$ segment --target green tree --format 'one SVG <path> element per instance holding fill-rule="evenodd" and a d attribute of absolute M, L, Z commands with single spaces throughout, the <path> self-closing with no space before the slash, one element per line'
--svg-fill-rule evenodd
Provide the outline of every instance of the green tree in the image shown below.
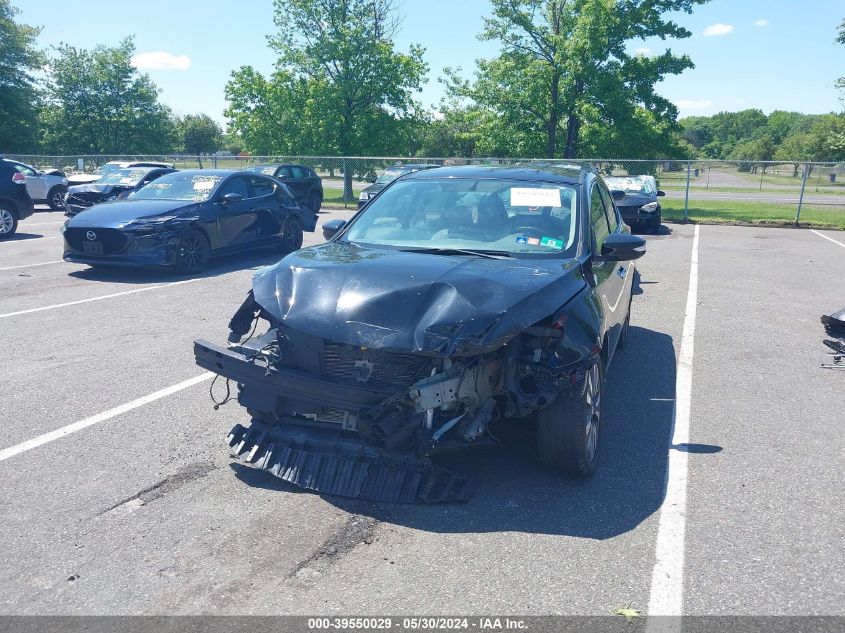
<path fill-rule="evenodd" d="M 840 44 L 845 44 L 845 19 L 843 19 L 839 26 L 837 35 L 836 42 Z M 845 76 L 839 78 L 836 82 L 836 86 L 841 90 L 845 91 Z"/>
<path fill-rule="evenodd" d="M 116 47 L 98 46 L 91 50 L 80 49 L 64 44 L 55 48 L 56 55 L 50 60 L 46 94 L 47 104 L 44 113 L 44 143 L 50 150 L 59 153 L 152 154 L 172 151 L 174 142 L 174 121 L 170 110 L 158 102 L 159 91 L 147 74 L 141 74 L 130 62 L 135 49 L 133 40 L 127 37 Z"/>
<path fill-rule="evenodd" d="M 317 100 L 326 106 L 320 114 L 325 117 L 324 126 L 335 133 L 337 149 L 343 156 L 363 153 L 368 143 L 367 136 L 373 132 L 373 119 L 385 121 L 383 112 L 402 118 L 417 109 L 411 95 L 418 90 L 427 71 L 422 47 L 413 44 L 407 54 L 394 50 L 393 38 L 399 23 L 393 0 L 274 0 L 274 21 L 278 33 L 270 39 L 270 45 L 279 55 L 277 70 L 290 74 L 292 81 L 306 80 L 305 94 L 318 95 Z M 344 198 L 352 200 L 351 173 L 345 174 Z"/>
<path fill-rule="evenodd" d="M 176 128 L 177 138 L 183 152 L 196 156 L 201 169 L 202 163 L 201 155 L 214 153 L 222 147 L 223 141 L 223 132 L 219 125 L 206 114 L 189 114 L 178 121 Z"/>
<path fill-rule="evenodd" d="M 44 63 L 43 55 L 36 47 L 36 38 L 40 32 L 39 28 L 16 23 L 14 19 L 20 10 L 10 5 L 9 0 L 0 0 L 0 151 L 11 151 L 16 152 L 33 150 L 37 139 L 39 104 L 39 97 L 33 72 Z"/>
<path fill-rule="evenodd" d="M 691 12 L 694 5 L 701 4 L 708 0 L 492 0 L 493 18 L 487 18 L 480 39 L 501 41 L 503 51 L 500 56 L 491 60 L 479 60 L 475 82 L 460 81 L 456 70 L 445 69 L 451 95 L 468 98 L 496 113 L 503 125 L 533 140 L 522 144 L 533 154 L 552 158 L 561 151 L 559 136 L 563 134 L 563 156 L 571 159 L 579 155 L 579 138 L 583 126 L 603 120 L 605 125 L 613 125 L 617 119 L 632 119 L 637 105 L 649 109 L 657 118 L 672 121 L 677 117 L 677 109 L 671 102 L 656 94 L 653 86 L 666 75 L 679 73 L 694 66 L 688 56 L 675 56 L 669 49 L 657 56 L 629 55 L 626 49 L 627 41 L 649 37 L 686 38 L 692 34 L 664 16 L 667 11 Z"/>

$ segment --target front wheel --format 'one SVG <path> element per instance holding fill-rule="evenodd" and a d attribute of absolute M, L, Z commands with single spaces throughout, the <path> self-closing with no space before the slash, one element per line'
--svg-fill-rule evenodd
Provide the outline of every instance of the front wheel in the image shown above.
<path fill-rule="evenodd" d="M 561 395 L 551 404 L 538 413 L 538 445 L 541 462 L 549 469 L 579 477 L 590 477 L 595 473 L 598 463 L 599 433 L 601 429 L 601 400 L 603 381 L 601 365 L 597 362 L 586 373 L 583 379 L 573 387 L 571 391 Z"/>
<path fill-rule="evenodd" d="M 210 246 L 208 241 L 204 234 L 197 230 L 193 229 L 188 229 L 183 235 L 179 243 L 175 271 L 181 274 L 195 274 L 200 272 L 206 268 L 210 260 Z"/>
<path fill-rule="evenodd" d="M 10 210 L 0 206 L 0 240 L 7 238 L 14 234 L 17 230 L 18 222 L 16 215 Z"/>
<path fill-rule="evenodd" d="M 286 252 L 292 252 L 300 249 L 303 242 L 303 232 L 302 225 L 299 219 L 296 215 L 290 215 L 285 222 L 281 243 L 282 250 Z"/>
<path fill-rule="evenodd" d="M 658 210 L 651 216 L 649 227 L 652 233 L 658 233 L 662 225 L 662 214 L 660 210 Z"/>
<path fill-rule="evenodd" d="M 56 185 L 49 190 L 47 200 L 49 207 L 53 210 L 60 210 L 64 208 L 64 199 L 67 189 L 62 185 Z"/>

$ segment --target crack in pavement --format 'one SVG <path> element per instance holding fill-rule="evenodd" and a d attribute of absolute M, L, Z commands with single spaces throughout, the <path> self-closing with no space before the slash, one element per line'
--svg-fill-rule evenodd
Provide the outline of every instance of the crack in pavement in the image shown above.
<path fill-rule="evenodd" d="M 360 543 L 371 544 L 375 541 L 375 529 L 379 522 L 377 519 L 357 514 L 351 514 L 345 523 L 308 558 L 300 563 L 288 577 L 297 584 L 307 587 L 312 586 L 336 563 Z"/>
<path fill-rule="evenodd" d="M 127 514 L 172 492 L 177 490 L 191 481 L 202 478 L 214 470 L 216 466 L 210 462 L 194 462 L 178 469 L 176 473 L 170 475 L 150 486 L 100 512 L 97 516 L 108 514 Z"/>

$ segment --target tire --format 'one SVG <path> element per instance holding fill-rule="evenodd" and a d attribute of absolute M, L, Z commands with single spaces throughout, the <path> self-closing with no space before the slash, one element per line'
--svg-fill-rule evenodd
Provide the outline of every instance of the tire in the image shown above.
<path fill-rule="evenodd" d="M 280 248 L 285 252 L 292 252 L 300 249 L 303 242 L 303 231 L 301 222 L 298 216 L 294 215 L 290 215 L 285 222 Z"/>
<path fill-rule="evenodd" d="M 659 209 L 652 217 L 649 225 L 650 231 L 654 234 L 658 234 L 662 225 L 662 213 Z"/>
<path fill-rule="evenodd" d="M 0 206 L 0 240 L 8 238 L 16 232 L 18 225 L 18 221 L 16 213 L 7 207 Z"/>
<path fill-rule="evenodd" d="M 210 247 L 207 237 L 201 232 L 194 229 L 189 229 L 182 236 L 180 240 L 176 263 L 174 269 L 177 273 L 190 275 L 199 273 L 207 267 L 210 261 Z"/>
<path fill-rule="evenodd" d="M 309 208 L 315 213 L 319 212 L 321 205 L 321 196 L 317 191 L 313 191 L 309 197 Z"/>
<path fill-rule="evenodd" d="M 588 371 L 583 379 L 573 387 L 572 391 L 561 395 L 550 405 L 539 412 L 537 422 L 537 436 L 540 459 L 544 466 L 554 471 L 582 478 L 590 477 L 596 472 L 599 454 L 599 436 L 601 429 L 601 398 L 603 387 L 602 369 L 600 363 L 596 363 Z"/>
<path fill-rule="evenodd" d="M 64 197 L 67 191 L 66 187 L 62 185 L 56 185 L 49 190 L 47 198 L 47 203 L 52 210 L 60 210 L 64 209 Z"/>

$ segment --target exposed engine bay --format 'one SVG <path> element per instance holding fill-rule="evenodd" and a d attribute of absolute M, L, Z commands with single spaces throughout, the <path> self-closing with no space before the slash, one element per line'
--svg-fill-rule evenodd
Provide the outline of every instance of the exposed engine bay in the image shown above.
<path fill-rule="evenodd" d="M 237 399 L 253 419 L 249 428 L 237 424 L 227 439 L 232 451 L 245 462 L 305 488 L 331 494 L 394 502 L 434 502 L 463 500 L 469 496 L 465 477 L 436 466 L 429 458 L 437 453 L 492 443 L 490 424 L 501 418 L 522 418 L 552 402 L 559 394 L 578 381 L 600 352 L 589 332 L 574 324 L 564 328 L 567 316 L 552 316 L 485 346 L 478 345 L 447 356 L 431 351 L 414 353 L 331 341 L 287 326 L 255 301 L 252 291 L 231 321 L 229 345 L 225 348 L 201 340 L 194 343 L 197 364 L 237 384 Z M 259 336 L 247 333 L 266 325 L 267 330 Z"/>

